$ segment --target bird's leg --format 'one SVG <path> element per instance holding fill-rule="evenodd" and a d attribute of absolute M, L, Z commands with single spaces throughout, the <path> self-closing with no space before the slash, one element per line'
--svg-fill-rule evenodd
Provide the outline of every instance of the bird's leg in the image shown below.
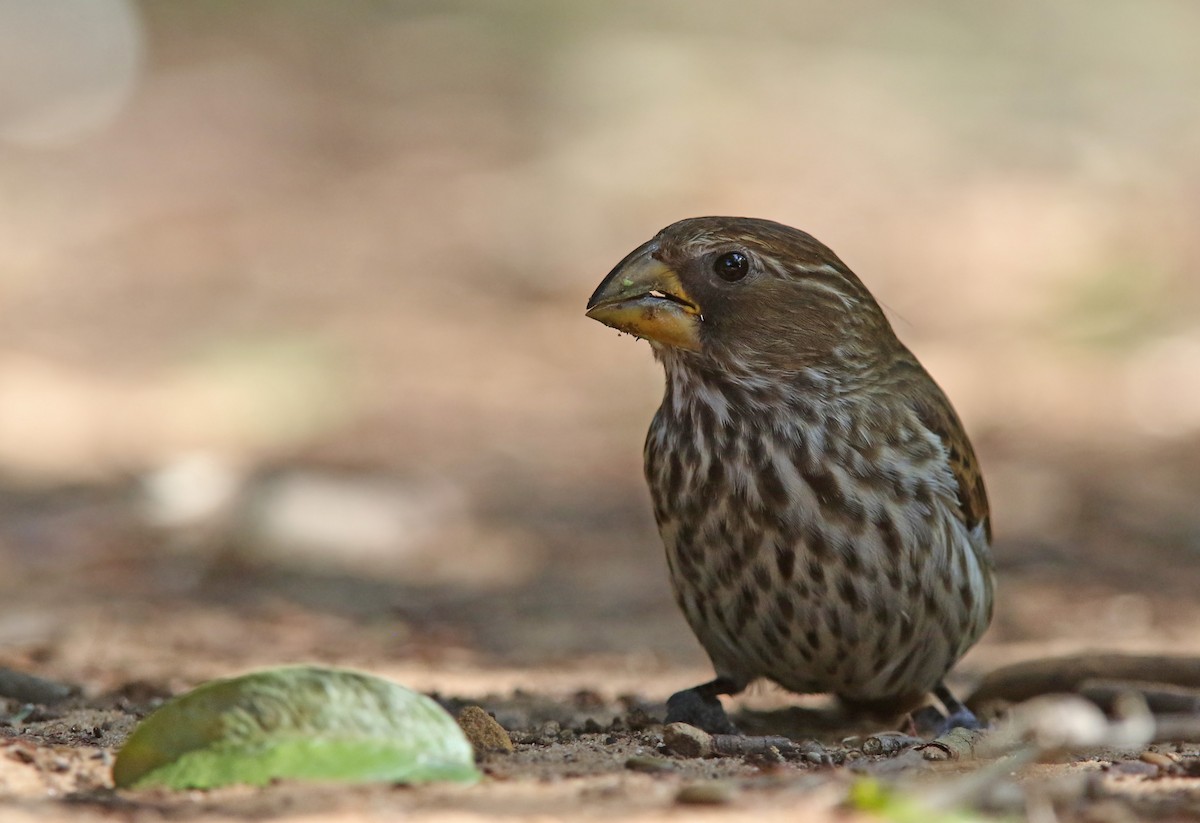
<path fill-rule="evenodd" d="M 737 694 L 745 688 L 745 684 L 738 683 L 726 677 L 718 677 L 711 681 L 676 693 L 668 699 L 666 723 L 683 722 L 699 728 L 711 734 L 739 734 L 738 730 L 729 719 L 717 696 L 724 694 Z"/>
<path fill-rule="evenodd" d="M 947 715 L 943 722 L 939 733 L 943 734 L 955 728 L 962 728 L 974 730 L 982 729 L 982 725 L 974 713 L 955 697 L 943 682 L 939 682 L 933 692 L 946 709 Z"/>

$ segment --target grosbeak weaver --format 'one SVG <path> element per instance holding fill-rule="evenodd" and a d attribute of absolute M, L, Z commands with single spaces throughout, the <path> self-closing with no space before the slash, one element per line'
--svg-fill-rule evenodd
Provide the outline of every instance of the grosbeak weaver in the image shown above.
<path fill-rule="evenodd" d="M 941 683 L 946 673 L 987 628 L 992 614 L 993 584 L 988 503 L 973 448 L 945 394 L 903 344 L 862 282 L 833 252 L 805 232 L 758 218 L 704 217 L 676 222 L 626 256 L 601 283 L 588 303 L 588 317 L 647 340 L 666 372 L 665 394 L 644 443 L 645 471 L 677 601 L 716 669 L 716 679 L 670 697 L 667 721 L 686 721 L 715 733 L 734 730 L 716 696 L 741 692 L 754 679 L 766 678 L 796 693 L 832 692 L 847 704 L 878 714 L 910 711 L 934 692 L 958 723 L 974 720 Z"/>

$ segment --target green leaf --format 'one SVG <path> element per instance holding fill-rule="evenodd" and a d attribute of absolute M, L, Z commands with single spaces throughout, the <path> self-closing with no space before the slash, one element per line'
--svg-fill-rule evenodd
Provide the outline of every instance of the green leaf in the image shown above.
<path fill-rule="evenodd" d="M 412 783 L 442 780 L 469 782 L 479 779 L 470 744 L 452 717 L 431 699 L 390 681 L 354 671 L 305 666 L 272 669 L 208 683 L 171 701 L 141 723 L 118 753 L 112 773 L 117 788 L 160 786 L 179 789 L 216 787 L 236 783 L 261 785 L 278 778 L 359 782 L 380 781 Z"/>
<path fill-rule="evenodd" d="M 890 823 L 983 823 L 988 819 L 968 809 L 941 809 L 933 807 L 919 795 L 900 791 L 869 777 L 857 779 L 851 786 L 847 800 L 848 806 L 855 810 L 872 814 Z"/>

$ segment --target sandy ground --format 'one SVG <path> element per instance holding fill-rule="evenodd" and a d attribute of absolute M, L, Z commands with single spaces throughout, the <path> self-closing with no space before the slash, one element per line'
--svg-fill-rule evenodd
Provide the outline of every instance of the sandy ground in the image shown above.
<path fill-rule="evenodd" d="M 846 797 L 867 776 L 958 810 L 1037 820 L 1123 821 L 1200 815 L 1195 744 L 1093 750 L 997 775 L 991 762 L 861 754 L 863 732 L 817 712 L 823 704 L 762 685 L 733 703 L 748 729 L 820 738 L 830 757 L 685 759 L 662 750 L 665 697 L 709 676 L 708 664 L 673 606 L 641 476 L 640 445 L 662 383 L 645 346 L 583 319 L 585 297 L 623 254 L 675 219 L 709 212 L 770 217 L 813 231 L 854 268 L 955 403 L 980 453 L 994 513 L 999 590 L 994 626 L 953 675 L 961 695 L 1006 664 L 1087 650 L 1200 655 L 1200 369 L 1200 289 L 1197 8 L 1175 2 L 976 5 L 866 3 L 845 14 L 824 3 L 754 1 L 734 20 L 717 0 L 593 4 L 453 2 L 189 4 L 79 3 L 109 17 L 46 15 L 76 30 L 21 33 L 38 15 L 0 21 L 0 34 L 19 33 L 24 96 L 0 106 L 0 665 L 78 687 L 79 695 L 56 705 L 0 698 L 0 820 L 483 819 L 847 819 Z M 355 667 L 494 714 L 515 740 L 515 753 L 484 755 L 485 780 L 473 787 L 281 786 L 184 793 L 112 791 L 111 758 L 135 723 L 162 700 L 212 678 L 298 661 Z M 81 121 L 54 120 L 71 77 L 103 92 Z"/>
<path fill-rule="evenodd" d="M 564 574 L 553 587 L 539 579 L 513 588 L 464 594 L 429 586 L 276 566 L 219 554 L 161 553 L 163 536 L 128 518 L 127 497 L 92 498 L 88 544 L 109 549 L 90 553 L 85 583 L 33 569 L 5 600 L 3 665 L 79 686 L 83 693 L 53 706 L 4 701 L 0 730 L 0 810 L 6 820 L 197 819 L 417 819 L 676 818 L 700 815 L 715 819 L 847 819 L 846 798 L 854 782 L 870 775 L 918 796 L 950 795 L 992 761 L 933 762 L 862 753 L 862 742 L 873 730 L 837 718 L 819 698 L 798 698 L 763 685 L 735 703 L 748 730 L 822 742 L 821 757 L 797 761 L 766 754 L 700 759 L 676 756 L 663 747 L 663 700 L 673 691 L 702 680 L 707 670 L 657 574 L 646 590 L 618 584 L 630 567 L 619 554 L 577 579 Z M 496 716 L 515 742 L 515 752 L 480 755 L 485 779 L 473 787 L 309 786 L 293 784 L 201 792 L 113 791 L 109 772 L 114 754 L 138 720 L 171 695 L 209 678 L 301 660 L 360 668 L 433 694 L 451 710 L 478 704 Z M 1004 568 L 997 626 L 960 666 L 955 685 L 965 695 L 985 673 L 1007 663 L 1085 649 L 1200 654 L 1200 609 L 1177 593 L 1191 584 L 1149 578 L 1139 592 L 1098 578 L 1072 583 L 1040 566 L 1031 570 Z M 1085 821 L 1180 815 L 1198 810 L 1200 747 L 1166 743 L 1126 750 L 1096 749 L 989 778 L 952 808 Z M 56 530 L 83 516 L 78 500 L 63 502 L 51 522 Z"/>

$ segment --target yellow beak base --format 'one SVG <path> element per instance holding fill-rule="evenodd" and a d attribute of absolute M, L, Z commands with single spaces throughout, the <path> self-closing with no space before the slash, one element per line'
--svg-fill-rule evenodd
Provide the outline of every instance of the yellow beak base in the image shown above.
<path fill-rule="evenodd" d="M 602 282 L 588 302 L 587 316 L 620 331 L 669 346 L 695 351 L 700 350 L 699 327 L 701 318 L 698 307 L 683 288 L 675 271 L 652 256 L 652 249 L 643 247 L 622 261 Z"/>

